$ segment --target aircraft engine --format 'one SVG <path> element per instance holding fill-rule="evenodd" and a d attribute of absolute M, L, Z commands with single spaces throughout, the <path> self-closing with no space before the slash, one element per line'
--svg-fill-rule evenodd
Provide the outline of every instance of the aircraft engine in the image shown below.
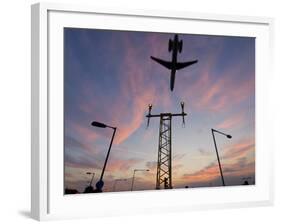
<path fill-rule="evenodd" d="M 169 40 L 169 44 L 168 49 L 170 53 L 173 47 L 173 42 L 170 38 Z"/>
<path fill-rule="evenodd" d="M 183 44 L 182 39 L 180 42 L 179 40 L 178 49 L 179 53 L 183 52 L 182 51 Z"/>

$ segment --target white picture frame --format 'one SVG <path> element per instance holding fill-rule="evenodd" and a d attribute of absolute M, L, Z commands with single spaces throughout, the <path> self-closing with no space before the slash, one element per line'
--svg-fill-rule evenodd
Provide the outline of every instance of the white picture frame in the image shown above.
<path fill-rule="evenodd" d="M 98 8 L 90 6 L 39 3 L 32 6 L 32 144 L 32 169 L 31 173 L 32 181 L 31 214 L 34 219 L 41 220 L 68 218 L 94 217 L 131 214 L 182 211 L 190 209 L 197 209 L 269 205 L 273 204 L 273 155 L 272 136 L 266 130 L 273 128 L 270 113 L 271 109 L 268 98 L 273 77 L 272 67 L 273 31 L 273 19 L 269 18 L 207 14 L 184 12 L 176 12 Z M 63 181 L 63 162 L 62 131 L 63 115 L 62 111 L 63 97 L 63 47 L 62 31 L 65 26 L 76 27 L 147 31 L 162 31 L 201 34 L 252 36 L 256 38 L 256 185 L 247 187 L 202 188 L 186 190 L 154 191 L 113 193 L 72 196 L 64 196 L 62 187 Z"/>

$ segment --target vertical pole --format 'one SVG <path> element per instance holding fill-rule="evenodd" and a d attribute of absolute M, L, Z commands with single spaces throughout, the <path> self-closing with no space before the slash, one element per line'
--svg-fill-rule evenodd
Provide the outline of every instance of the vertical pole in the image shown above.
<path fill-rule="evenodd" d="M 158 155 L 157 171 L 156 180 L 156 189 L 161 189 L 161 186 L 164 182 L 164 188 L 167 189 L 172 189 L 172 159 L 171 155 L 172 152 L 171 147 L 172 149 L 171 143 L 172 141 L 171 136 L 172 138 L 171 127 L 171 122 L 172 114 L 160 114 L 159 138 Z"/>
<path fill-rule="evenodd" d="M 162 138 L 161 136 L 163 124 L 163 117 L 164 116 L 160 115 L 160 119 L 159 132 L 158 153 L 157 171 L 156 180 L 156 189 L 160 189 L 160 177 L 161 161 L 161 154 Z"/>
<path fill-rule="evenodd" d="M 172 124 L 172 117 L 170 114 L 169 119 L 169 189 L 172 189 L 172 156 L 171 158 L 172 152 L 172 132 L 171 134 L 172 130 L 171 128 Z"/>
<path fill-rule="evenodd" d="M 221 166 L 220 159 L 218 153 L 217 146 L 214 134 L 214 130 L 212 128 L 212 134 L 215 147 L 217 158 L 219 166 L 221 177 L 222 183 L 224 187 L 225 185 L 224 179 Z"/>
<path fill-rule="evenodd" d="M 133 191 L 134 181 L 135 175 L 135 171 L 137 170 L 134 170 L 133 175 L 131 187 L 131 191 Z"/>
<path fill-rule="evenodd" d="M 91 184 L 88 186 L 92 186 L 93 178 L 94 180 L 95 173 L 93 173 L 90 183 Z"/>
<path fill-rule="evenodd" d="M 107 153 L 107 154 L 103 168 L 100 178 L 100 181 L 102 181 L 104 173 L 107 163 L 111 149 L 113 141 L 115 134 L 117 128 L 115 127 L 113 127 L 114 132 L 113 133 L 110 144 L 109 149 Z"/>

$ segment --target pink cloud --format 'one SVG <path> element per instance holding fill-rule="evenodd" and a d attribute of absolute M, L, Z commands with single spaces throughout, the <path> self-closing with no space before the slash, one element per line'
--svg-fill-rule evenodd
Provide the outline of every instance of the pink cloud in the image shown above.
<path fill-rule="evenodd" d="M 243 60 L 233 65 L 231 70 L 227 70 L 224 75 L 217 80 L 213 80 L 216 75 L 213 70 L 214 65 L 216 65 L 218 59 L 217 58 L 220 52 L 215 50 L 213 54 L 208 58 L 208 62 L 198 62 L 199 68 L 194 72 L 190 74 L 182 77 L 183 81 L 182 83 L 185 83 L 189 86 L 183 85 L 179 85 L 179 90 L 181 94 L 187 98 L 192 100 L 195 109 L 200 110 L 205 110 L 217 112 L 218 111 L 224 111 L 238 104 L 246 99 L 254 93 L 255 85 L 254 74 L 247 73 L 244 80 L 238 83 L 236 79 L 238 73 L 241 73 L 241 70 L 244 65 Z M 189 85 L 187 84 L 192 83 Z"/>
<path fill-rule="evenodd" d="M 157 166 L 157 162 L 155 161 L 148 161 L 147 163 L 146 161 L 146 166 L 149 170 L 150 168 L 150 171 L 156 171 Z"/>
<path fill-rule="evenodd" d="M 106 122 L 106 121 L 110 121 L 110 125 L 118 127 L 114 144 L 119 144 L 123 142 L 140 127 L 145 118 L 145 115 L 147 111 L 147 105 L 161 99 L 157 96 L 155 87 L 151 84 L 149 75 L 147 75 L 150 68 L 142 66 L 144 64 L 148 64 L 149 57 L 147 58 L 139 57 L 140 52 L 136 48 L 131 46 L 130 40 L 125 40 L 124 44 L 126 49 L 121 68 L 119 72 L 122 73 L 118 81 L 118 85 L 120 85 L 120 91 L 110 99 L 105 94 L 101 94 L 92 87 L 88 83 L 84 83 L 83 91 L 85 96 L 90 99 L 99 99 L 99 103 L 88 101 L 80 104 L 80 109 L 87 114 L 94 114 L 99 111 L 104 111 L 104 114 L 96 113 L 95 119 Z M 89 138 L 96 139 L 92 131 L 87 128 L 77 127 L 75 129 L 87 139 Z M 165 97 L 161 98 L 163 105 L 169 105 L 169 98 Z M 109 104 L 111 109 L 107 109 Z M 139 58 L 139 61 L 134 59 Z"/>
<path fill-rule="evenodd" d="M 244 139 L 239 142 L 233 145 L 231 145 L 227 148 L 223 154 L 223 158 L 226 159 L 230 159 L 232 160 L 241 158 L 245 157 L 250 153 L 254 153 L 255 149 L 255 146 L 254 139 Z"/>
<path fill-rule="evenodd" d="M 244 139 L 238 142 L 233 145 L 228 146 L 223 153 L 222 158 L 222 164 L 223 172 L 225 176 L 230 176 L 234 177 L 243 176 L 249 176 L 255 173 L 255 166 L 254 157 L 247 157 L 252 153 L 254 153 L 255 149 L 254 139 L 248 138 L 250 139 Z M 202 169 L 188 174 L 184 174 L 182 178 L 182 182 L 195 183 L 200 183 L 213 181 L 220 177 L 219 168 L 217 162 L 214 162 Z"/>
<path fill-rule="evenodd" d="M 227 119 L 223 121 L 217 125 L 217 128 L 222 129 L 229 129 L 234 128 L 242 124 L 244 120 L 245 117 L 243 113 L 238 113 L 234 115 L 234 116 Z"/>
<path fill-rule="evenodd" d="M 141 159 L 113 159 L 115 160 L 110 160 L 107 165 L 106 170 L 112 172 L 126 171 L 130 170 L 133 166 L 142 161 Z"/>
<path fill-rule="evenodd" d="M 73 124 L 73 128 L 77 134 L 83 138 L 84 139 L 86 139 L 92 141 L 96 140 L 101 137 L 98 132 L 93 131 L 93 127 L 90 126 L 90 124 L 86 124 L 88 125 L 86 126 L 82 124 L 82 125 L 77 124 Z"/>
<path fill-rule="evenodd" d="M 200 79 L 198 85 L 200 85 L 202 90 L 200 99 L 197 101 L 196 106 L 200 109 L 204 108 L 213 111 L 217 111 L 224 110 L 244 100 L 252 93 L 254 89 L 254 85 L 253 80 L 250 79 L 238 84 L 232 81 L 233 78 L 232 75 L 228 75 L 222 78 L 218 81 L 212 84 L 211 81 L 205 81 L 209 79 L 209 75 L 205 75 L 207 76 L 203 76 L 203 83 Z M 199 93 L 200 95 L 200 90 Z"/>
<path fill-rule="evenodd" d="M 200 170 L 193 173 L 188 174 L 184 174 L 182 177 L 182 181 L 187 182 L 190 184 L 195 183 L 200 183 L 213 181 L 220 177 L 220 173 L 218 165 L 215 163 L 213 163 L 208 166 Z M 225 177 L 229 176 L 230 177 L 249 176 L 254 174 L 255 170 L 255 163 L 253 162 L 248 163 L 237 161 L 237 162 L 230 164 L 222 164 L 223 172 Z"/>
<path fill-rule="evenodd" d="M 135 60 L 138 56 L 138 52 L 135 48 L 130 45 L 132 44 L 126 41 L 126 53 L 123 64 L 125 65 L 122 69 L 123 76 L 121 81 L 120 79 L 121 87 L 121 93 L 116 102 L 112 107 L 112 113 L 113 123 L 118 127 L 118 131 L 115 143 L 119 144 L 126 140 L 130 135 L 140 127 L 142 123 L 145 119 L 145 115 L 147 111 L 148 104 L 161 101 L 161 105 L 168 106 L 172 103 L 170 97 L 163 97 L 168 96 L 168 92 L 163 87 L 163 93 L 161 96 L 157 96 L 155 86 L 150 81 L 151 77 L 147 75 L 151 67 L 144 67 L 139 65 L 147 64 L 147 60 L 150 58 L 138 58 L 141 60 Z M 166 84 L 163 82 L 159 82 L 160 86 Z M 126 82 L 122 81 L 126 78 Z M 128 108 L 128 104 L 132 105 Z M 124 123 L 124 117 L 126 120 Z"/>

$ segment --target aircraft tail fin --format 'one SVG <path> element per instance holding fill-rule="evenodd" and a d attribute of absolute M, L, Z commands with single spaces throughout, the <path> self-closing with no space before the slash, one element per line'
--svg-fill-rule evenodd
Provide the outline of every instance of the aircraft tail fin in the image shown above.
<path fill-rule="evenodd" d="M 172 68 L 172 63 L 170 62 L 165 61 L 161 59 L 153 57 L 152 55 L 151 58 L 151 59 L 157 62 L 167 68 L 171 70 Z"/>
<path fill-rule="evenodd" d="M 178 62 L 176 65 L 176 70 L 179 70 L 186 67 L 196 63 L 199 61 L 197 60 L 193 60 L 195 61 L 182 62 Z"/>

